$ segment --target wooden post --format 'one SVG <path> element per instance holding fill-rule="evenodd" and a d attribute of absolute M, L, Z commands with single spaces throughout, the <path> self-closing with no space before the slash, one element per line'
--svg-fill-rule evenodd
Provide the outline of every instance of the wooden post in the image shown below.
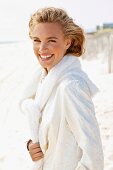
<path fill-rule="evenodd" d="M 111 73 L 111 36 L 109 32 L 108 37 L 108 73 Z"/>

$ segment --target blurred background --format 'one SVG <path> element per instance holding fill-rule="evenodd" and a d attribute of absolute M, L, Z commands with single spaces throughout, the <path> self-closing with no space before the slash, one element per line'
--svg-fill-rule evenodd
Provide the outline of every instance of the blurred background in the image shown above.
<path fill-rule="evenodd" d="M 79 0 L 80 1 L 72 0 L 41 0 L 23 0 L 25 1 L 19 0 L 0 0 L 0 72 L 0 170 L 30 170 L 32 162 L 26 150 L 26 141 L 30 138 L 29 129 L 25 115 L 21 111 L 20 107 L 20 103 L 25 96 L 28 97 L 26 92 L 28 88 L 30 94 L 35 88 L 36 83 L 34 82 L 38 74 L 39 66 L 32 49 L 32 43 L 28 36 L 28 23 L 31 15 L 38 9 L 44 7 L 50 6 L 59 7 L 65 9 L 68 13 L 75 21 L 79 25 L 84 29 L 86 37 L 85 54 L 81 57 L 81 61 L 83 68 L 88 74 L 92 81 L 96 84 L 100 91 L 93 99 L 95 107 L 96 115 L 99 124 L 104 154 L 105 162 L 105 166 L 104 170 L 113 170 L 113 0 L 83 0 L 85 1 Z"/>

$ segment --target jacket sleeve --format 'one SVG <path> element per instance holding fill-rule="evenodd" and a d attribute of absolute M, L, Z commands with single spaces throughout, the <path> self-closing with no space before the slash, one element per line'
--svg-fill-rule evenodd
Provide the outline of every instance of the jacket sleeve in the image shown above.
<path fill-rule="evenodd" d="M 73 134 L 78 144 L 82 151 L 82 156 L 80 161 L 79 161 L 77 166 L 75 170 L 103 170 L 103 156 L 102 145 L 100 137 L 99 127 L 96 119 L 95 114 L 94 108 L 90 94 L 89 88 L 84 80 L 79 80 L 75 81 L 75 80 L 67 84 L 64 89 L 62 100 L 64 104 L 64 108 L 63 108 L 66 115 L 66 120 L 69 126 L 69 127 Z"/>

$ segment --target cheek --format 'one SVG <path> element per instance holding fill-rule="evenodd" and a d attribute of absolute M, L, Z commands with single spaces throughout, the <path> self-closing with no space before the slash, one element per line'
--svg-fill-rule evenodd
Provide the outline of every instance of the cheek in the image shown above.
<path fill-rule="evenodd" d="M 35 54 L 38 54 L 39 49 L 38 46 L 34 45 L 33 46 L 33 50 Z"/>
<path fill-rule="evenodd" d="M 60 45 L 56 48 L 56 51 L 61 55 L 63 55 L 66 51 L 66 49 L 64 45 L 62 44 Z"/>
<path fill-rule="evenodd" d="M 50 49 L 57 53 L 60 53 L 58 52 L 62 51 L 63 47 L 59 44 L 55 45 L 53 45 Z"/>

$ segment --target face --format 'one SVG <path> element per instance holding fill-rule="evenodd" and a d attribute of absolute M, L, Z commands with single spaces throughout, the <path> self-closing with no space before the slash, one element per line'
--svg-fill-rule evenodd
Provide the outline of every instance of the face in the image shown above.
<path fill-rule="evenodd" d="M 71 43 L 71 40 L 65 38 L 61 27 L 58 23 L 39 23 L 33 28 L 31 37 L 32 37 L 33 42 L 33 46 L 34 52 L 38 59 L 41 66 L 49 71 L 52 68 L 57 64 L 60 62 L 60 61 L 64 56 Z"/>

